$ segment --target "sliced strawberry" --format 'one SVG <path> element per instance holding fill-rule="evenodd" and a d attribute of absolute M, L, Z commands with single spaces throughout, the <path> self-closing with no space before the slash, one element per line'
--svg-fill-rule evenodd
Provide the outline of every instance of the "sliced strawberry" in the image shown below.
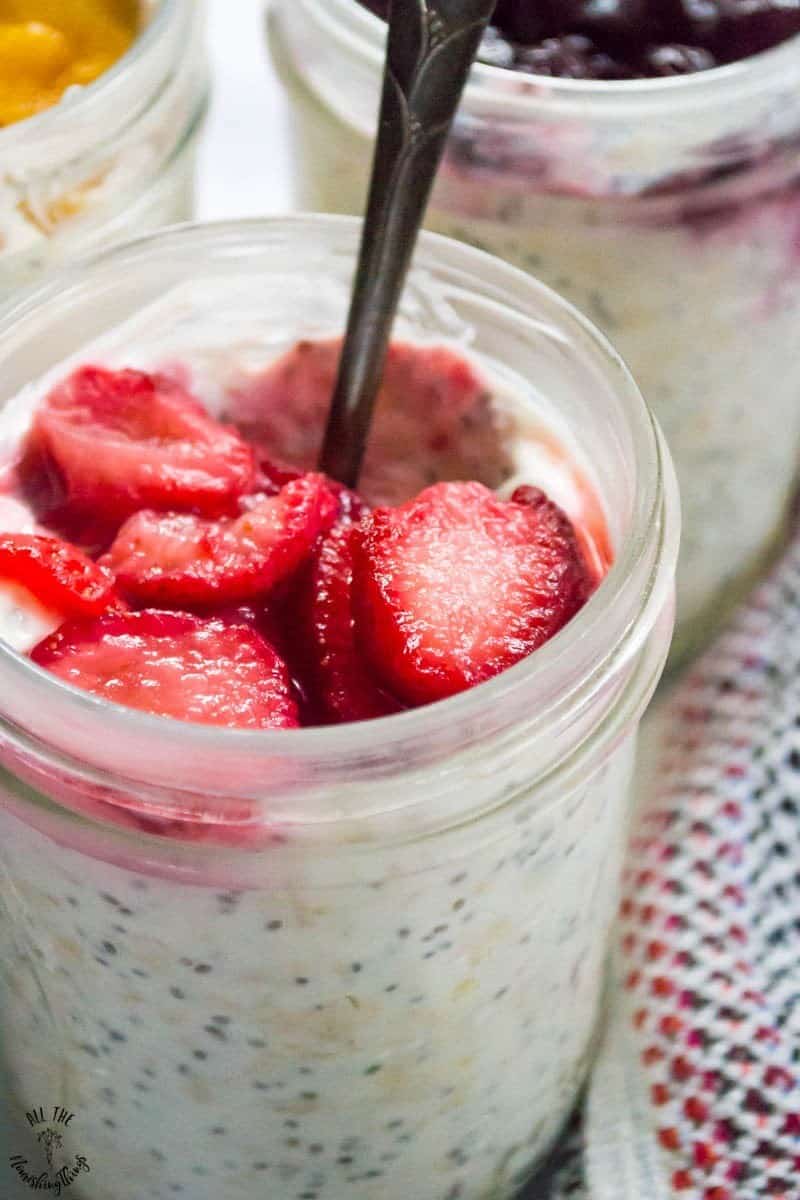
<path fill-rule="evenodd" d="M 50 532 L 75 545 L 94 559 L 108 549 L 119 527 L 120 520 L 109 513 L 96 509 L 90 512 L 71 507 L 67 499 L 64 479 L 51 457 L 38 440 L 31 438 L 16 469 L 16 489 L 29 507 L 37 522 Z"/>
<path fill-rule="evenodd" d="M 485 380 L 464 357 L 443 346 L 420 347 L 396 341 L 389 350 L 361 478 L 361 492 L 372 503 L 394 504 L 408 499 L 435 480 L 475 478 L 495 488 L 511 473 L 507 442 Z M 269 456 L 310 471 L 317 461 L 341 349 L 340 339 L 300 342 L 258 376 L 242 379 L 229 393 L 229 417 L 253 440 L 269 449 Z"/>
<path fill-rule="evenodd" d="M 309 573 L 305 595 L 307 640 L 308 674 L 313 685 L 311 690 L 320 703 L 326 718 L 342 722 L 368 720 L 398 711 L 401 706 L 381 688 L 363 657 L 355 636 L 352 607 L 353 553 L 352 542 L 355 531 L 351 523 L 339 522 L 325 537 L 315 555 Z"/>
<path fill-rule="evenodd" d="M 135 613 L 109 614 L 90 620 L 68 622 L 31 652 L 32 660 L 67 682 L 106 700 L 158 715 L 193 722 L 250 729 L 295 728 L 299 723 L 287 667 L 270 645 L 250 627 L 182 614 L 146 610 Z"/>
<path fill-rule="evenodd" d="M 359 522 L 371 512 L 371 508 L 362 495 L 334 480 L 329 480 L 329 484 L 336 493 L 339 501 L 339 519 L 337 523 L 353 524 Z"/>
<path fill-rule="evenodd" d="M 294 572 L 306 558 L 318 536 L 329 528 L 339 512 L 338 496 L 323 475 L 310 474 L 287 484 L 275 497 L 263 497 L 238 519 L 214 521 L 185 514 L 163 514 L 144 509 L 126 522 L 103 561 L 112 569 L 123 593 L 139 604 L 188 607 L 229 605 L 263 595 Z"/>
<path fill-rule="evenodd" d="M 302 476 L 303 471 L 292 467 L 285 463 L 279 462 L 264 448 L 254 444 L 254 450 L 256 462 L 256 475 L 254 485 L 254 494 L 259 495 L 275 495 L 288 483 Z"/>
<path fill-rule="evenodd" d="M 536 513 L 545 526 L 551 529 L 555 537 L 567 544 L 574 544 L 576 552 L 581 560 L 586 560 L 581 548 L 577 530 L 563 509 L 556 505 L 541 488 L 529 485 L 521 485 L 515 489 L 511 496 L 511 502 L 525 507 Z"/>
<path fill-rule="evenodd" d="M 0 534 L 0 579 L 10 581 L 27 589 L 46 608 L 69 617 L 97 615 L 109 609 L 124 607 L 116 593 L 114 577 L 109 571 L 93 562 L 76 547 L 55 537 L 6 532 Z"/>
<path fill-rule="evenodd" d="M 120 521 L 143 507 L 217 515 L 235 512 L 238 498 L 252 487 L 256 472 L 252 450 L 238 434 L 210 418 L 196 399 L 174 380 L 133 370 L 114 371 L 88 366 L 79 369 L 53 390 L 35 417 L 28 448 L 29 460 L 51 459 L 60 474 L 69 508 L 84 513 L 102 512 L 107 518 Z"/>
<path fill-rule="evenodd" d="M 436 484 L 400 508 L 376 510 L 364 524 L 354 544 L 354 607 L 357 633 L 382 681 L 396 694 L 412 705 L 444 698 L 483 682 L 521 660 L 550 638 L 577 612 L 589 595 L 591 583 L 572 528 L 562 511 L 544 497 L 532 503 L 503 502 L 478 483 Z"/>

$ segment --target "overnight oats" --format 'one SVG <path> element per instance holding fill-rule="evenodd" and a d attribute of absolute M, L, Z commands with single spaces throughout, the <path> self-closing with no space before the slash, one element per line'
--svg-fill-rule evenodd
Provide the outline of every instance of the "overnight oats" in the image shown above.
<path fill-rule="evenodd" d="M 189 218 L 192 214 L 195 147 L 207 104 L 208 83 L 203 40 L 203 7 L 192 0 L 0 0 L 0 244 L 0 301 L 63 259 L 160 226 Z"/>
<path fill-rule="evenodd" d="M 327 1200 L 480 1200 L 512 1196 L 551 1146 L 573 1105 L 592 1057 L 627 825 L 637 726 L 669 651 L 679 521 L 676 486 L 666 445 L 620 360 L 580 315 L 528 276 L 467 246 L 425 235 L 404 295 L 357 495 L 315 471 L 348 303 L 360 225 L 346 218 L 301 218 L 172 230 L 111 252 L 37 290 L 1 322 L 0 694 L 2 945 L 1 1062 L 18 1113 L 59 1104 L 75 1118 L 60 1134 L 59 1161 L 90 1164 L 73 1185 L 80 1200 L 269 1197 Z M 41 1161 L 42 1149 L 23 1119 L 17 1173 Z"/>
<path fill-rule="evenodd" d="M 430 226 L 500 255 L 543 279 L 593 318 L 621 352 L 662 425 L 676 463 L 685 517 L 678 574 L 678 615 L 673 663 L 704 643 L 781 540 L 796 483 L 800 440 L 800 367 L 794 348 L 800 305 L 800 42 L 800 6 L 780 0 L 696 4 L 642 0 L 639 4 L 539 3 L 509 0 L 498 6 L 498 28 L 489 31 L 457 118 L 430 208 Z M 271 46 L 290 93 L 297 199 L 303 208 L 358 212 L 363 208 L 382 67 L 383 23 L 354 0 L 277 0 L 271 22 Z"/>

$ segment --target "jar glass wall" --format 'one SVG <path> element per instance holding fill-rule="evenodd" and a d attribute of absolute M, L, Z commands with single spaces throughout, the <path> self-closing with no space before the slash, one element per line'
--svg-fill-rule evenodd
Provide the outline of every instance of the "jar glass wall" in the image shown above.
<path fill-rule="evenodd" d="M 64 95 L 61 102 L 31 118 L 0 128 L 0 302 L 61 261 L 159 226 L 187 219 L 192 216 L 195 150 L 208 99 L 208 78 L 204 42 L 204 4 L 193 0 L 143 0 L 144 26 L 127 54 L 89 86 Z"/>
<path fill-rule="evenodd" d="M 591 1060 L 628 821 L 630 778 L 638 723 L 663 666 L 671 634 L 679 520 L 674 475 L 662 437 L 620 359 L 581 316 L 530 277 L 467 246 L 426 235 L 403 299 L 400 328 L 407 339 L 457 346 L 550 426 L 592 480 L 614 547 L 614 565 L 590 601 L 564 630 L 528 659 L 483 686 L 436 705 L 362 724 L 255 734 L 181 724 L 110 705 L 68 687 L 0 646 L 0 866 L 5 909 L 0 1043 L 11 1096 L 21 1113 L 48 1102 L 75 1112 L 64 1152 L 84 1155 L 92 1169 L 79 1182 L 81 1200 L 166 1200 L 180 1188 L 198 1200 L 317 1195 L 321 1200 L 407 1199 L 509 1197 L 545 1154 L 571 1110 Z M 236 304 L 252 297 L 266 344 L 329 335 L 342 329 L 360 230 L 352 219 L 302 218 L 170 230 L 75 267 L 0 317 L 0 399 L 152 303 L 170 306 L 198 344 L 237 340 Z"/>
<path fill-rule="evenodd" d="M 482 65 L 475 69 L 451 138 L 430 209 L 429 226 L 498 254 L 537 275 L 593 317 L 621 352 L 661 423 L 675 459 L 684 513 L 684 536 L 678 574 L 678 621 L 672 661 L 677 662 L 703 645 L 780 543 L 795 488 L 800 450 L 800 369 L 793 342 L 800 311 L 800 273 L 797 269 L 800 214 L 800 38 L 767 53 L 729 67 L 680 78 L 615 83 L 539 78 Z M 354 0 L 276 0 L 270 43 L 291 97 L 296 198 L 303 209 L 362 212 L 380 82 L 383 25 Z"/>

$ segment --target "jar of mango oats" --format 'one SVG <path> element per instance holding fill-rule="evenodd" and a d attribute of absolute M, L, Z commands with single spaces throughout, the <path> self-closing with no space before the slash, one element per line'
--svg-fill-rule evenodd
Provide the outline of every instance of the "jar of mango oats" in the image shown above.
<path fill-rule="evenodd" d="M 0 83 L 0 302 L 59 261 L 149 229 L 192 216 L 195 148 L 208 101 L 208 78 L 203 37 L 203 0 L 0 0 L 0 57 L 5 65 Z"/>

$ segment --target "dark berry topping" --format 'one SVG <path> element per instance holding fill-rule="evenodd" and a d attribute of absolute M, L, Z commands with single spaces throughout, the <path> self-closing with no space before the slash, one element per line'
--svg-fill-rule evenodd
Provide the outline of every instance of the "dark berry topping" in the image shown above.
<path fill-rule="evenodd" d="M 714 57 L 707 50 L 697 47 L 674 43 L 650 46 L 645 53 L 644 60 L 648 75 L 665 77 L 675 75 L 690 74 L 709 69 L 715 65 Z"/>
<path fill-rule="evenodd" d="M 487 32 L 480 58 L 488 64 L 540 75 L 601 80 L 679 75 L 699 72 L 758 54 L 800 33 L 800 0 L 498 0 L 492 25 Z M 390 0 L 360 0 L 368 9 L 385 18 L 388 13 Z"/>
<path fill-rule="evenodd" d="M 534 46 L 517 48 L 513 66 L 518 70 L 532 74 L 564 78 L 587 79 L 616 79 L 632 77 L 632 71 L 600 49 L 586 36 L 574 34 L 546 39 Z"/>

